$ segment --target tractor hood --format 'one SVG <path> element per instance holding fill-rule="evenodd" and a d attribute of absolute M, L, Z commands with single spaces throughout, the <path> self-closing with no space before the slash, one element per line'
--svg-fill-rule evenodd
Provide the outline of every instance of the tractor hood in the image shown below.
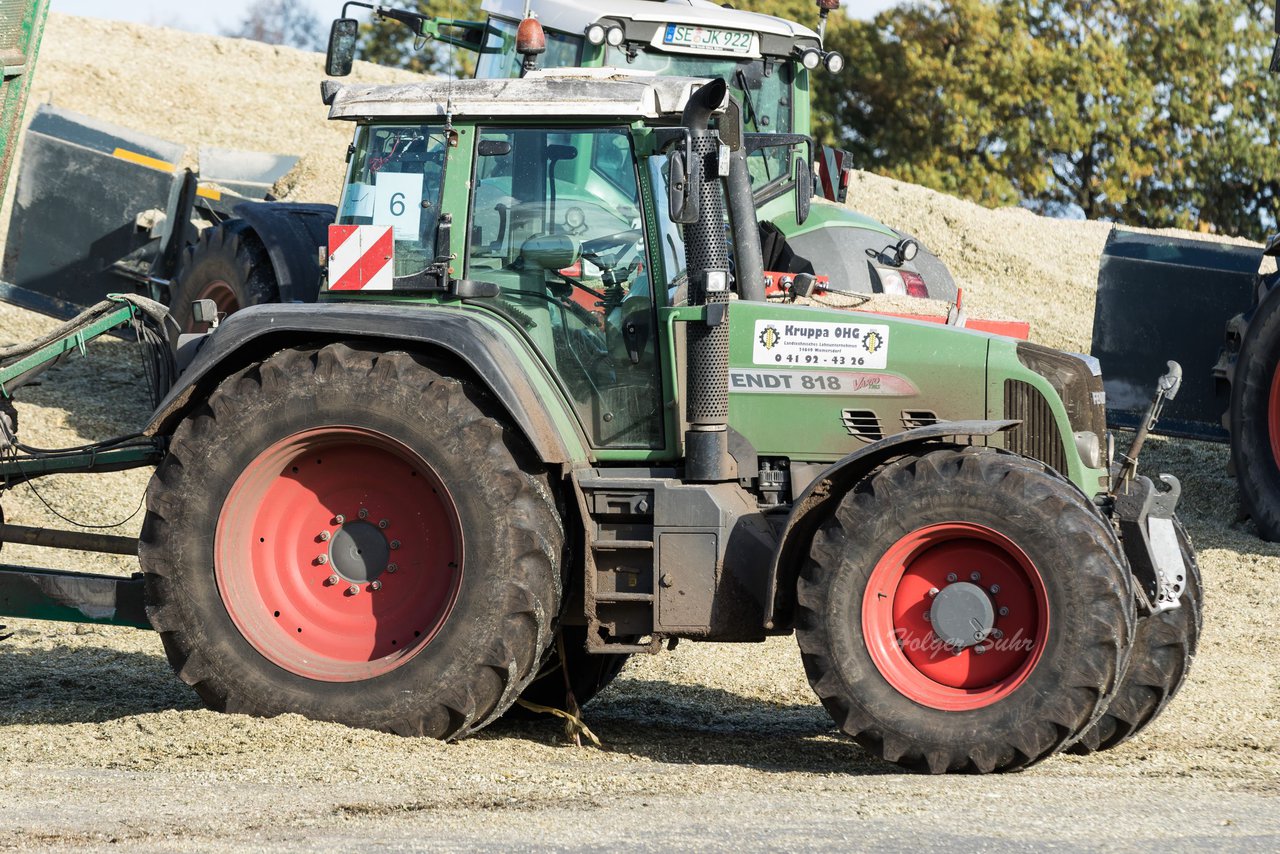
<path fill-rule="evenodd" d="M 708 81 L 695 78 L 658 76 L 608 68 L 588 69 L 557 69 L 533 72 L 521 79 L 436 80 L 395 85 L 344 85 L 328 79 L 322 83 L 322 98 L 330 108 L 329 119 L 401 118 L 444 117 L 448 111 L 454 116 L 600 116 L 646 119 L 668 118 L 681 115 L 692 93 Z M 728 95 L 716 112 L 727 105 Z"/>

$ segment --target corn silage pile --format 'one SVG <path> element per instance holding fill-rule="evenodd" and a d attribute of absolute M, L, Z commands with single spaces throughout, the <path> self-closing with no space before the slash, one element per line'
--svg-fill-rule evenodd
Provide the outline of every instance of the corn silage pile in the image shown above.
<path fill-rule="evenodd" d="M 689 791 L 837 792 L 874 814 L 885 782 L 853 779 L 843 771 L 876 769 L 850 741 L 830 735 L 828 718 L 809 689 L 792 639 L 742 646 L 682 644 L 675 652 L 634 660 L 617 683 L 587 710 L 609 751 L 562 748 L 553 727 L 502 727 L 450 747 L 286 718 L 264 721 L 207 713 L 167 668 L 158 638 L 150 633 L 4 619 L 17 633 L 0 647 L 0 792 L 17 799 L 27 790 L 22 777 L 81 767 L 155 773 L 182 786 L 258 785 L 321 792 L 316 801 L 333 804 L 357 790 L 366 809 L 407 797 L 422 808 L 494 810 L 513 797 L 534 810 L 574 800 L 586 803 L 674 788 Z M 1003 792 L 1027 810 L 1054 813 L 1063 794 L 1079 780 L 1184 775 L 1250 790 L 1276 787 L 1280 765 L 1280 665 L 1272 649 L 1280 548 L 1263 543 L 1235 519 L 1234 483 L 1225 475 L 1225 449 L 1191 442 L 1156 441 L 1145 459 L 1145 470 L 1175 472 L 1184 484 L 1182 515 L 1200 551 L 1207 600 L 1202 648 L 1188 687 L 1145 737 L 1103 757 L 1054 759 L 1035 773 L 951 789 L 952 807 Z M 286 189 L 298 201 L 334 201 L 351 126 L 327 123 L 319 97 L 322 57 L 248 42 L 55 15 L 50 19 L 33 98 L 181 142 L 301 154 L 304 159 Z M 1108 225 L 1047 220 L 1020 210 L 991 210 L 877 176 L 858 174 L 851 191 L 851 205 L 920 237 L 951 267 L 966 293 L 969 315 L 1029 319 L 1035 339 L 1072 350 L 1088 351 L 1097 265 Z M 148 414 L 132 349 L 113 341 L 19 394 L 23 439 L 29 444 L 59 448 L 135 429 Z M 39 497 L 23 486 L 4 496 L 4 511 L 12 522 L 63 527 L 44 502 L 74 521 L 98 525 L 129 519 L 114 532 L 137 535 L 146 471 L 38 481 Z M 7 547 L 4 562 L 135 572 L 132 560 Z M 26 340 L 52 325 L 47 319 L 0 305 L 0 343 Z M 196 835 L 243 823 L 243 815 L 211 806 L 183 826 Z M 269 798 L 261 822 L 297 820 L 298 809 Z M 403 73 L 363 66 L 355 78 L 373 82 L 404 79 Z M 137 819 L 137 834 L 149 834 L 155 816 Z M 914 792 L 927 791 L 922 782 L 899 781 Z"/>

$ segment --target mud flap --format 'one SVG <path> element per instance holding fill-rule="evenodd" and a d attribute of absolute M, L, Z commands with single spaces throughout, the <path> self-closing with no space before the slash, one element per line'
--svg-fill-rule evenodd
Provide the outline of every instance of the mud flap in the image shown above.
<path fill-rule="evenodd" d="M 1181 490 L 1179 481 L 1174 476 L 1162 474 L 1158 476 L 1164 489 L 1157 489 L 1151 479 L 1144 476 L 1136 477 L 1118 490 L 1115 499 L 1115 512 L 1119 523 L 1124 552 L 1143 598 L 1143 606 L 1152 614 L 1180 607 L 1182 595 L 1186 588 L 1188 572 L 1179 543 L 1174 522 L 1175 509 Z"/>
<path fill-rule="evenodd" d="M 1159 374 L 1166 360 L 1174 359 L 1186 368 L 1186 380 L 1177 401 L 1166 409 L 1156 433 L 1225 442 L 1229 437 L 1220 420 L 1228 405 L 1227 394 L 1220 394 L 1213 374 L 1229 319 L 1249 308 L 1262 255 L 1262 249 L 1127 232 L 1116 229 L 1109 235 L 1100 264 L 1093 330 L 1092 355 L 1100 361 L 1105 382 L 1108 424 L 1131 429 L 1139 426 L 1150 400 L 1150 377 Z"/>

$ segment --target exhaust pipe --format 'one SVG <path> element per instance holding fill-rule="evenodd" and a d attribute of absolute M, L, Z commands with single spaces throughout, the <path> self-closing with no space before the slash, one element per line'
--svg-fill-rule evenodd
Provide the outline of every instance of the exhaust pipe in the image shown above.
<path fill-rule="evenodd" d="M 722 145 L 718 133 L 708 127 L 713 112 L 723 103 L 728 88 L 724 80 L 715 79 L 693 92 L 682 116 L 682 123 L 692 134 L 692 158 L 689 167 L 690 181 L 699 189 L 699 221 L 684 225 L 686 265 L 689 275 L 689 304 L 706 307 L 704 322 L 690 324 L 687 336 L 687 415 L 689 427 L 685 434 L 686 480 L 711 482 L 735 479 L 737 467 L 728 451 L 728 359 L 729 327 L 727 305 L 729 298 L 729 253 L 724 231 L 725 213 L 719 185 L 719 160 Z"/>
<path fill-rule="evenodd" d="M 731 153 L 727 192 L 736 259 L 736 284 L 740 299 L 755 302 L 765 302 L 766 296 L 762 254 L 758 221 L 748 170 L 746 148 Z"/>

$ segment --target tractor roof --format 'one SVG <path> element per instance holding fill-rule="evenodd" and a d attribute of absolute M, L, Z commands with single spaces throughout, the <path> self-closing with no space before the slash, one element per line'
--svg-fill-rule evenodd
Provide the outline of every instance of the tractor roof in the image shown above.
<path fill-rule="evenodd" d="M 673 23 L 746 30 L 791 38 L 818 39 L 817 33 L 797 23 L 770 15 L 727 8 L 705 0 L 609 0 L 608 4 L 596 0 L 533 0 L 532 8 L 545 28 L 580 34 L 591 24 L 604 17 L 658 24 Z M 482 9 L 492 15 L 518 20 L 524 17 L 526 0 L 483 0 Z"/>
<path fill-rule="evenodd" d="M 474 116 L 603 117 L 655 119 L 680 115 L 693 92 L 708 81 L 693 78 L 660 76 L 611 68 L 590 69 L 555 69 L 533 72 L 522 79 L 434 80 L 394 85 L 343 85 L 327 79 L 322 85 L 323 101 L 330 106 L 329 119 L 402 118 L 444 117 L 449 106 L 454 117 Z"/>

